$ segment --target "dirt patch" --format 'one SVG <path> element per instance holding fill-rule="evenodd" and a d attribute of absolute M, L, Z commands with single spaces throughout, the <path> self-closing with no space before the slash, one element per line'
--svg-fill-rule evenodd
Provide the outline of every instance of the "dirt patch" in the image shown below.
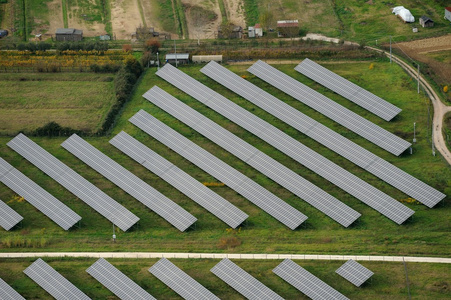
<path fill-rule="evenodd" d="M 233 24 L 244 27 L 246 26 L 245 18 L 244 13 L 244 5 L 243 0 L 223 0 L 227 15 L 228 20 Z"/>
<path fill-rule="evenodd" d="M 211 39 L 215 38 L 215 34 L 219 26 L 222 22 L 222 18 L 220 9 L 217 1 L 212 2 L 203 0 L 182 0 L 182 4 L 184 5 L 185 9 L 185 16 L 187 24 L 189 38 L 194 39 Z M 198 14 L 202 11 L 208 15 Z M 216 16 L 214 19 L 207 16 Z"/>
<path fill-rule="evenodd" d="M 139 11 L 138 4 L 138 0 L 111 0 L 111 20 L 113 32 L 116 38 L 117 39 L 130 40 L 132 33 L 136 32 L 136 28 L 144 25 Z"/>

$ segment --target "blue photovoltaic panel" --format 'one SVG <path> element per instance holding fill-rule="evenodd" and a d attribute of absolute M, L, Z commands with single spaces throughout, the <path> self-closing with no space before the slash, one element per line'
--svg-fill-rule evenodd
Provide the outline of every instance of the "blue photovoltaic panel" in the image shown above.
<path fill-rule="evenodd" d="M 402 111 L 401 109 L 381 98 L 355 84 L 322 66 L 307 58 L 295 67 L 295 70 L 335 92 L 385 120 L 389 121 Z"/>
<path fill-rule="evenodd" d="M 171 262 L 167 258 L 162 258 L 149 269 L 150 274 L 151 273 L 177 293 L 185 299 L 192 300 L 219 300 L 219 298 Z"/>
<path fill-rule="evenodd" d="M 0 299 L 5 300 L 25 300 L 25 298 L 23 297 L 10 286 L 3 280 L 0 277 Z"/>
<path fill-rule="evenodd" d="M 60 201 L 8 163 L 4 159 L 0 158 L 0 181 L 3 183 L 16 193 L 24 198 L 32 205 L 65 230 L 69 229 L 82 219 L 81 217 Z"/>
<path fill-rule="evenodd" d="M 110 140 L 111 144 L 160 177 L 216 216 L 234 229 L 244 222 L 248 215 L 192 177 L 173 164 L 168 161 L 123 131 Z"/>
<path fill-rule="evenodd" d="M 126 231 L 140 219 L 125 208 L 94 185 L 52 155 L 44 149 L 22 134 L 20 134 L 6 144 L 29 161 L 77 197 L 120 228 L 121 230 Z"/>
<path fill-rule="evenodd" d="M 248 299 L 257 300 L 264 300 L 262 299 L 273 300 L 278 299 L 282 300 L 284 299 L 255 278 L 230 260 L 226 258 L 223 259 L 210 270 L 217 276 Z"/>
<path fill-rule="evenodd" d="M 293 286 L 300 291 L 312 299 L 317 300 L 345 300 L 349 299 L 339 292 L 291 260 L 290 259 L 286 259 L 274 269 L 273 272 Z"/>
<path fill-rule="evenodd" d="M 306 216 L 249 178 L 216 157 L 152 116 L 144 111 L 141 110 L 128 120 L 141 129 L 197 166 L 240 194 L 291 229 L 295 229 L 307 219 Z"/>
<path fill-rule="evenodd" d="M 344 226 L 349 226 L 360 215 L 308 181 L 248 143 L 233 134 L 167 93 L 156 86 L 144 94 L 145 98 L 193 128 L 231 153 L 298 196 L 322 211 Z M 231 109 L 232 114 L 237 110 Z M 249 121 L 250 117 L 245 119 Z"/>
<path fill-rule="evenodd" d="M 23 220 L 23 217 L 16 212 L 5 203 L 4 202 L 0 200 L 0 226 L 6 230 L 10 230 L 22 220 Z"/>
<path fill-rule="evenodd" d="M 290 125 L 299 131 L 320 143 L 381 179 L 431 208 L 447 196 L 407 173 L 339 134 L 297 110 L 289 105 L 225 68 L 215 62 L 211 62 L 201 69 L 201 72 L 268 112 Z"/>
<path fill-rule="evenodd" d="M 359 287 L 366 281 L 374 274 L 373 272 L 352 259 L 350 259 L 340 267 L 335 272 L 356 286 Z"/>
<path fill-rule="evenodd" d="M 90 298 L 69 281 L 44 261 L 39 258 L 27 268 L 23 272 L 45 290 L 56 299 L 61 300 L 90 300 Z"/>
<path fill-rule="evenodd" d="M 248 70 L 248 71 L 299 101 L 307 105 L 371 142 L 391 153 L 398 156 L 411 146 L 410 143 L 402 139 L 344 107 L 282 72 L 262 61 L 256 61 Z"/>
<path fill-rule="evenodd" d="M 102 258 L 98 260 L 85 271 L 97 280 L 122 300 L 139 300 L 143 299 L 148 300 L 157 300 L 155 298 L 137 284 L 107 261 Z"/>
<path fill-rule="evenodd" d="M 126 169 L 77 135 L 74 134 L 60 145 L 64 148 L 69 151 L 88 165 L 111 181 L 126 192 L 149 208 L 181 231 L 188 229 L 197 219 L 184 209 Z"/>

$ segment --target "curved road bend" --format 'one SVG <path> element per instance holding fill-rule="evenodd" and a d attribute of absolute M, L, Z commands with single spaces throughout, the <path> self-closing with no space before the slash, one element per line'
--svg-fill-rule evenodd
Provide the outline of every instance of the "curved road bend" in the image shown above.
<path fill-rule="evenodd" d="M 108 258 L 132 258 L 136 259 L 155 258 L 163 258 L 206 259 L 220 259 L 224 258 L 235 259 L 245 259 L 264 260 L 269 259 L 316 260 L 335 260 L 342 261 L 352 259 L 358 261 L 366 261 L 409 262 L 432 263 L 440 263 L 451 264 L 451 258 L 399 256 L 379 256 L 357 255 L 318 255 L 296 254 L 235 254 L 213 253 L 172 253 L 150 252 L 65 252 L 33 252 L 31 253 L 0 253 L 0 258 L 15 258 L 38 257 L 77 257 Z"/>
<path fill-rule="evenodd" d="M 434 108 L 433 127 L 432 136 L 433 134 L 433 140 L 435 147 L 441 154 L 445 158 L 447 162 L 451 165 L 451 153 L 447 147 L 444 137 L 442 133 L 443 119 L 446 113 L 451 111 L 451 106 L 447 106 L 443 104 L 438 96 L 430 85 L 420 73 L 420 81 L 422 85 L 426 90 L 430 98 Z M 410 66 L 402 60 L 396 56 L 392 54 L 392 59 L 404 69 L 408 72 L 408 74 L 414 78 L 418 77 L 417 76 L 417 70 Z M 368 46 L 365 48 L 384 53 L 388 58 L 390 55 L 388 52 L 375 48 Z"/>

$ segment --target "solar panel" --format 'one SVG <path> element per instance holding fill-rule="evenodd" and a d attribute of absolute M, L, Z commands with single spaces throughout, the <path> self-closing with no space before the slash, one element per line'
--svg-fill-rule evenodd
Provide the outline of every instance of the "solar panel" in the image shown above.
<path fill-rule="evenodd" d="M 117 296 L 121 299 L 126 300 L 151 299 L 156 299 L 128 277 L 103 258 L 101 258 L 98 260 L 86 270 L 88 273 Z"/>
<path fill-rule="evenodd" d="M 301 143 L 274 126 L 263 120 L 209 88 L 205 86 L 186 74 L 171 66 L 166 66 L 156 73 L 195 98 L 201 93 L 204 94 L 203 99 L 214 99 L 214 101 L 205 101 L 206 105 L 260 138 L 303 165 L 384 215 L 398 224 L 402 223 L 412 215 L 414 211 L 369 184 Z M 345 219 L 348 225 L 355 221 L 359 214 L 311 184 L 308 189 L 317 191 L 315 197 L 300 197 L 334 219 Z M 168 105 L 169 100 L 163 101 L 158 105 L 165 105 L 165 110 L 178 111 L 179 113 L 184 110 L 185 117 L 181 120 L 196 125 L 196 129 L 201 130 L 204 135 L 226 147 L 232 148 L 231 153 L 239 152 L 222 138 L 218 138 L 218 133 L 212 134 L 210 130 L 204 130 L 203 126 L 198 126 L 193 116 L 186 117 L 185 108 L 175 109 L 173 101 Z M 195 92 L 191 86 L 196 86 Z M 299 186 L 302 191 L 305 187 Z M 321 199 L 321 191 L 324 196 Z M 197 97 L 200 102 L 201 97 Z"/>
<path fill-rule="evenodd" d="M 65 188 L 77 197 L 113 223 L 125 232 L 137 222 L 139 218 L 87 180 L 24 135 L 20 134 L 6 144 L 21 155 Z"/>
<path fill-rule="evenodd" d="M 23 217 L 2 201 L 0 199 L 0 226 L 6 230 L 10 230 L 11 229 L 15 226 L 21 221 L 23 220 Z"/>
<path fill-rule="evenodd" d="M 69 281 L 44 261 L 40 258 L 39 258 L 34 262 L 27 268 L 23 272 L 45 290 L 56 299 L 64 299 L 71 300 L 78 299 L 89 300 L 90 298 Z"/>
<path fill-rule="evenodd" d="M 197 219 L 177 204 L 152 187 L 116 162 L 107 156 L 77 135 L 74 134 L 60 145 L 67 150 L 122 189 L 146 206 L 166 220 L 181 231 L 188 229 Z"/>
<path fill-rule="evenodd" d="M 295 70 L 335 92 L 376 115 L 387 121 L 389 121 L 402 111 L 401 109 L 381 98 L 355 84 L 333 72 L 311 60 L 307 58 L 295 67 Z"/>
<path fill-rule="evenodd" d="M 334 299 L 334 300 L 349 299 L 320 279 L 297 264 L 290 259 L 286 259 L 276 267 L 273 272 L 293 286 L 304 294 L 312 299 L 319 300 L 327 300 Z"/>
<path fill-rule="evenodd" d="M 5 300 L 25 300 L 25 298 L 23 297 L 10 286 L 2 279 L 0 277 L 0 299 Z"/>
<path fill-rule="evenodd" d="M 304 114 L 234 73 L 214 62 L 211 62 L 201 69 L 201 72 L 268 112 L 290 125 L 299 131 L 320 143 L 376 176 L 426 205 L 432 207 L 446 197 L 446 195 L 438 191 L 360 146 Z"/>
<path fill-rule="evenodd" d="M 17 194 L 21 196 L 37 209 L 40 211 L 65 230 L 69 229 L 82 219 L 81 217 L 60 201 L 8 163 L 4 159 L 0 158 L 0 181 L 2 182 Z"/>
<path fill-rule="evenodd" d="M 288 227 L 293 230 L 306 220 L 306 216 L 238 171 L 216 157 L 144 111 L 140 109 L 129 121 L 159 141 L 219 180 L 240 194 Z"/>
<path fill-rule="evenodd" d="M 249 216 L 219 195 L 214 192 L 170 162 L 165 159 L 123 131 L 110 140 L 111 144 L 160 177 L 223 221 L 232 228 L 238 227 Z"/>
<path fill-rule="evenodd" d="M 257 300 L 268 299 L 274 300 L 275 299 L 284 299 L 237 265 L 230 260 L 226 258 L 224 258 L 210 270 L 213 273 L 237 291 L 244 296 L 249 299 L 253 299 Z"/>
<path fill-rule="evenodd" d="M 335 272 L 356 286 L 359 287 L 366 281 L 374 274 L 373 272 L 352 259 L 350 259 L 340 267 Z"/>
<path fill-rule="evenodd" d="M 344 107 L 287 75 L 262 61 L 258 61 L 250 67 L 248 71 L 299 101 L 307 105 L 371 142 L 391 153 L 398 156 L 411 146 L 410 143 L 402 139 Z"/>
<path fill-rule="evenodd" d="M 162 258 L 149 269 L 150 274 L 151 273 L 177 293 L 185 299 L 191 300 L 212 299 L 220 299 L 183 271 L 167 259 L 166 258 Z"/>
<path fill-rule="evenodd" d="M 265 175 L 286 188 L 346 227 L 353 223 L 360 215 L 360 214 L 353 210 L 305 179 L 251 145 L 220 126 L 156 86 L 144 94 L 145 98 L 180 120 L 239 158 Z M 239 110 L 231 109 L 231 113 L 237 113 L 239 117 L 243 116 Z M 246 116 L 245 123 L 252 119 Z M 227 117 L 232 117 L 227 113 Z"/>

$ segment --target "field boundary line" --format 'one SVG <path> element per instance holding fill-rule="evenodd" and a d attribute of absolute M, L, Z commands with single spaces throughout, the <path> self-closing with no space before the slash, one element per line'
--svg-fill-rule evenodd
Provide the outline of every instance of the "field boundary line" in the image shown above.
<path fill-rule="evenodd" d="M 300 254 L 269 254 L 225 253 L 186 253 L 164 252 L 25 252 L 23 253 L 0 253 L 0 258 L 16 258 L 39 257 L 77 257 L 108 258 L 132 258 L 136 259 L 153 258 L 165 258 L 202 259 L 221 259 L 225 258 L 234 259 L 271 260 L 279 260 L 283 259 L 302 260 L 321 260 L 346 261 L 350 259 L 357 261 L 375 261 L 398 262 L 438 263 L 451 264 L 451 258 L 435 257 L 394 256 L 351 255 L 346 255 L 332 254 L 328 255 Z"/>

